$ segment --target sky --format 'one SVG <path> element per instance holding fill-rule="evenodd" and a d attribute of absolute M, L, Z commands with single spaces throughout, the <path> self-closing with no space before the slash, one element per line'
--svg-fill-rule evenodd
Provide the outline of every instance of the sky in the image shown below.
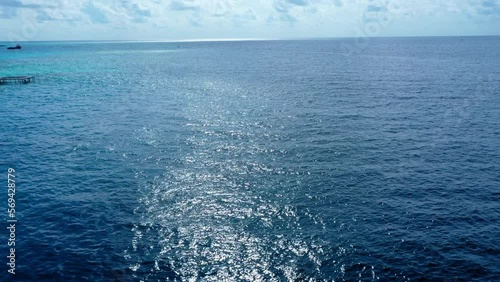
<path fill-rule="evenodd" d="M 500 35 L 500 0 L 49 0 L 0 0 L 0 41 L 76 40 L 150 40 L 155 41 L 221 39 L 270 39 L 336 37 L 417 36 L 494 35 Z"/>

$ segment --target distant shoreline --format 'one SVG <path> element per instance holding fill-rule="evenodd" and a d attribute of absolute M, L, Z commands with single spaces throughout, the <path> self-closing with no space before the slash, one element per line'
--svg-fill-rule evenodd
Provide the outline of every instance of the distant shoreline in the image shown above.
<path fill-rule="evenodd" d="M 299 37 L 295 38 L 291 37 L 292 38 L 226 38 L 188 39 L 144 40 L 43 40 L 21 41 L 19 42 L 24 43 L 59 43 L 63 42 L 76 43 L 182 43 L 205 42 L 238 42 L 261 41 L 296 41 L 319 40 L 334 40 L 355 39 L 360 37 Z M 378 36 L 369 37 L 375 39 L 387 39 L 416 38 L 469 38 L 500 37 L 500 35 L 455 35 L 451 36 Z M 0 43 L 12 43 L 13 41 L 0 41 Z M 7 45 L 0 45 L 1 48 Z"/>

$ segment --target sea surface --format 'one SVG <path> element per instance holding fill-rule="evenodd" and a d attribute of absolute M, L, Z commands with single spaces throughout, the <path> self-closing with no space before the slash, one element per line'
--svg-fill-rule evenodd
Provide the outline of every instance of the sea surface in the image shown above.
<path fill-rule="evenodd" d="M 0 50 L 0 75 L 36 75 L 36 82 L 24 85 L 0 85 L 0 228 L 0 281 L 10 281 L 8 261 L 7 169 L 16 169 L 16 281 L 500 281 L 500 37 L 440 37 L 431 38 L 368 38 L 361 43 L 356 39 L 220 42 L 26 42 L 21 51 Z"/>

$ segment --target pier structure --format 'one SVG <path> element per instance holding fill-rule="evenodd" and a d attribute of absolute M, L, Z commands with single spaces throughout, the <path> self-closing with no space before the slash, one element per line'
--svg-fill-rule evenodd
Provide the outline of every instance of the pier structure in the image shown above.
<path fill-rule="evenodd" d="M 10 77 L 0 77 L 0 85 L 3 84 L 13 83 L 16 84 L 27 84 L 32 82 L 35 81 L 35 77 L 33 76 L 12 76 Z"/>

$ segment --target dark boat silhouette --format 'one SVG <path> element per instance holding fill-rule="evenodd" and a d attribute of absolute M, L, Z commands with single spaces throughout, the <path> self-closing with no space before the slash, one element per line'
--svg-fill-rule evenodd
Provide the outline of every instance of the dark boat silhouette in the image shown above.
<path fill-rule="evenodd" d="M 20 49 L 22 48 L 22 46 L 18 44 L 14 47 L 8 47 L 7 49 L 11 50 Z"/>

